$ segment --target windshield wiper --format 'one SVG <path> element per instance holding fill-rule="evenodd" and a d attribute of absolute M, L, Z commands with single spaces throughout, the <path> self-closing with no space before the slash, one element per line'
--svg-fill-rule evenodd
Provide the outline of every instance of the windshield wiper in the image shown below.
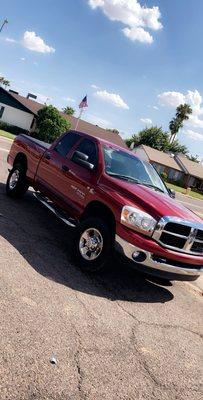
<path fill-rule="evenodd" d="M 140 183 L 141 182 L 137 179 L 129 176 L 124 175 L 111 172 L 107 172 L 107 174 L 113 177 L 129 181 L 136 183 Z"/>
<path fill-rule="evenodd" d="M 163 193 L 164 193 L 166 192 L 157 186 L 152 184 L 144 183 L 146 182 L 140 182 L 140 184 L 141 184 L 148 187 L 152 188 L 159 191 Z"/>

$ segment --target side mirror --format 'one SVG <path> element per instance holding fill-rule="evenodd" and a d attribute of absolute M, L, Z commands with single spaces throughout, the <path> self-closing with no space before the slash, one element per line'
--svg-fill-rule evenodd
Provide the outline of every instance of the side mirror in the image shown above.
<path fill-rule="evenodd" d="M 173 198 L 175 198 L 176 194 L 174 190 L 169 188 L 168 187 L 168 192 L 170 197 Z"/>
<path fill-rule="evenodd" d="M 77 151 L 76 150 L 73 154 L 72 158 L 71 160 L 77 164 L 89 170 L 93 170 L 95 165 L 89 162 L 88 161 L 89 156 L 84 153 Z"/>

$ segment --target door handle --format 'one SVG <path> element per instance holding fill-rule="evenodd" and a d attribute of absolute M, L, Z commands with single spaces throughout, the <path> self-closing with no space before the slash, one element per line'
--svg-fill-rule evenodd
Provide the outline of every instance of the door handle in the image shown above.
<path fill-rule="evenodd" d="M 69 171 L 69 167 L 65 165 L 62 165 L 62 169 L 64 172 L 68 172 Z"/>
<path fill-rule="evenodd" d="M 49 153 L 45 153 L 44 157 L 46 158 L 44 159 L 50 160 L 51 158 L 50 154 Z"/>

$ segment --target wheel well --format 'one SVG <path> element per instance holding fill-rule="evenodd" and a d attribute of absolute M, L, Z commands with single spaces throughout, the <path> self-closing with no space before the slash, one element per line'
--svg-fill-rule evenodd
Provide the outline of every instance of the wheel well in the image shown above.
<path fill-rule="evenodd" d="M 13 165 L 20 164 L 24 167 L 25 171 L 27 170 L 27 156 L 26 158 L 25 154 L 21 153 L 18 153 L 14 161 Z"/>
<path fill-rule="evenodd" d="M 93 201 L 87 205 L 82 215 L 80 220 L 83 221 L 88 217 L 99 217 L 106 222 L 111 229 L 113 234 L 114 232 L 115 234 L 116 223 L 115 218 L 113 213 L 108 206 L 105 205 L 101 202 L 97 201 Z"/>

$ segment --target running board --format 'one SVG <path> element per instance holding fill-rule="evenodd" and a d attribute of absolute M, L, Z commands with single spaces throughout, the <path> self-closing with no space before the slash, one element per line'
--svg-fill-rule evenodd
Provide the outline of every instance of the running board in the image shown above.
<path fill-rule="evenodd" d="M 49 199 L 38 192 L 34 192 L 33 194 L 37 199 L 38 200 L 53 213 L 63 222 L 67 225 L 71 227 L 76 227 L 76 222 L 74 219 L 70 218 L 67 217 L 63 211 L 55 207 L 53 203 Z"/>

